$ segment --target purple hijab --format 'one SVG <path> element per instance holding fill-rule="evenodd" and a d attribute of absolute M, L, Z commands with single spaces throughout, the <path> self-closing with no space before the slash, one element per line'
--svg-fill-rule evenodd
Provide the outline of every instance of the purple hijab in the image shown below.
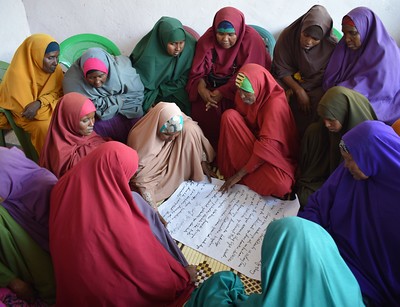
<path fill-rule="evenodd" d="M 373 303 L 379 306 L 397 306 L 400 301 L 400 233 L 398 227 L 400 215 L 400 138 L 391 127 L 379 121 L 365 121 L 349 131 L 342 137 L 354 160 L 365 175 L 370 177 L 366 180 L 355 180 L 342 163 L 319 190 L 309 197 L 307 206 L 298 216 L 314 221 L 326 229 L 333 237 L 342 256 L 352 271 L 359 283 L 363 294 Z"/>
<path fill-rule="evenodd" d="M 9 149 L 4 147 L 0 147 L 0 176 L 1 180 L 0 189 L 0 196 L 3 200 L 1 204 L 21 227 L 45 250 L 49 252 L 48 239 L 49 241 L 48 229 L 49 199 L 51 190 L 58 180 L 51 172 L 44 168 L 40 167 L 34 162 L 26 157 L 22 151 L 15 147 Z"/>
<path fill-rule="evenodd" d="M 323 87 L 325 91 L 330 88 L 337 85 L 343 86 L 358 91 L 369 99 L 379 120 L 391 124 L 400 117 L 400 52 L 396 43 L 386 30 L 381 20 L 370 9 L 363 7 L 359 7 L 354 9 L 347 14 L 353 21 L 360 35 L 362 44 L 360 48 L 354 51 L 349 49 L 346 44 L 344 36 L 340 41 L 333 52 L 325 72 L 323 82 Z"/>

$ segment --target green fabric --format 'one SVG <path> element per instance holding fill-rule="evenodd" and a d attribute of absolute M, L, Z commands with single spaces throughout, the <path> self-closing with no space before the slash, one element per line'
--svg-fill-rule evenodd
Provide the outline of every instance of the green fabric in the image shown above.
<path fill-rule="evenodd" d="M 154 26 L 152 30 L 141 39 L 132 52 L 130 56 L 133 66 L 138 72 L 145 87 L 145 95 L 143 105 L 144 111 L 147 112 L 152 105 L 160 101 L 175 102 L 186 115 L 190 115 L 191 107 L 185 87 L 187 82 L 195 51 L 196 41 L 189 33 L 184 30 L 181 22 L 175 18 L 167 17 L 162 17 Z M 185 45 L 181 54 L 177 57 L 173 57 L 167 53 L 167 43 L 176 40 L 185 40 Z M 181 38 L 184 33 L 184 39 Z"/>
<path fill-rule="evenodd" d="M 214 275 L 207 280 L 194 292 L 185 306 L 205 306 L 209 307 L 216 306 L 278 306 L 282 307 L 303 306 L 364 306 L 359 286 L 355 278 L 340 255 L 336 245 L 331 237 L 322 227 L 315 223 L 298 217 L 288 217 L 272 222 L 267 229 L 262 248 L 262 269 L 261 273 L 262 293 L 245 296 L 243 287 L 237 276 L 231 272 L 224 272 Z"/>
<path fill-rule="evenodd" d="M 17 277 L 32 285 L 37 292 L 39 297 L 49 304 L 54 304 L 55 300 L 55 284 L 53 268 L 50 255 L 39 246 L 21 227 L 9 214 L 5 208 L 0 205 L 0 287 L 6 287 L 13 278 Z"/>
<path fill-rule="evenodd" d="M 302 139 L 299 163 L 300 174 L 296 179 L 296 185 L 295 189 L 301 205 L 305 206 L 309 195 L 319 189 L 332 172 L 335 170 L 342 160 L 341 154 L 338 146 L 342 135 L 361 122 L 368 120 L 377 120 L 376 115 L 370 103 L 366 97 L 355 91 L 341 86 L 337 86 L 329 89 L 320 100 L 317 110 L 321 120 L 317 123 L 311 124 L 306 130 Z M 323 122 L 324 118 L 333 120 L 336 119 L 342 124 L 342 128 L 339 133 L 329 132 Z"/>
<path fill-rule="evenodd" d="M 254 90 L 249 80 L 243 73 L 239 72 L 237 75 L 235 82 L 238 87 L 243 90 L 250 93 L 254 93 Z"/>

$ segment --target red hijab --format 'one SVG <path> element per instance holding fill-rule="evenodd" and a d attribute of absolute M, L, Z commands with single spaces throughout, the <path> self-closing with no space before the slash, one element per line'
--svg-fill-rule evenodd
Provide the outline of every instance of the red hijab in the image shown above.
<path fill-rule="evenodd" d="M 192 101 L 197 94 L 197 81 L 201 78 L 210 73 L 212 67 L 215 74 L 221 76 L 231 75 L 233 66 L 235 63 L 238 69 L 243 65 L 247 63 L 256 63 L 270 69 L 271 65 L 271 59 L 267 51 L 264 43 L 260 35 L 251 27 L 245 24 L 245 18 L 242 12 L 235 8 L 231 7 L 224 7 L 217 12 L 214 18 L 213 24 L 198 41 L 190 75 L 187 87 Z M 218 25 L 223 21 L 228 21 L 233 25 L 237 38 L 235 45 L 228 49 L 221 47 L 217 41 L 216 37 Z M 214 49 L 216 56 L 215 62 L 212 64 L 213 55 L 212 55 Z M 234 78 L 232 78 L 231 86 L 234 86 Z M 220 88 L 222 88 L 229 85 L 225 85 Z"/>
<path fill-rule="evenodd" d="M 235 99 L 236 110 L 245 118 L 247 124 L 256 136 L 253 152 L 263 160 L 283 170 L 294 179 L 295 170 L 297 166 L 297 162 L 299 147 L 299 140 L 296 125 L 284 91 L 271 74 L 262 66 L 255 64 L 246 64 L 238 71 L 245 75 L 250 81 L 256 97 L 256 101 L 251 105 L 244 103 L 240 97 L 239 91 L 236 92 Z"/>
<path fill-rule="evenodd" d="M 82 136 L 79 132 L 79 124 L 81 116 L 81 110 L 88 98 L 81 94 L 72 92 L 65 95 L 57 105 L 54 111 L 47 135 L 44 147 L 40 156 L 40 165 L 50 170 L 59 178 L 68 170 L 78 163 L 81 158 L 85 156 L 106 141 L 94 131 L 88 136 Z"/>
<path fill-rule="evenodd" d="M 50 248 L 54 265 L 57 287 L 56 306 L 182 306 L 193 290 L 189 275 L 183 266 L 175 260 L 154 236 L 146 219 L 138 208 L 133 199 L 128 182 L 137 170 L 138 164 L 138 156 L 135 150 L 119 142 L 110 141 L 102 145 L 85 157 L 72 169 L 59 180 L 51 193 L 50 218 Z"/>

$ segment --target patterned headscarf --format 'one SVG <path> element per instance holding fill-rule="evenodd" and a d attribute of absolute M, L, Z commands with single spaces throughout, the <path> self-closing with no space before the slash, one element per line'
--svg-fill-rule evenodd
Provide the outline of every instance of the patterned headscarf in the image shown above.
<path fill-rule="evenodd" d="M 160 132 L 163 133 L 172 133 L 182 131 L 183 127 L 183 116 L 181 115 L 176 115 L 171 118 L 161 127 Z"/>

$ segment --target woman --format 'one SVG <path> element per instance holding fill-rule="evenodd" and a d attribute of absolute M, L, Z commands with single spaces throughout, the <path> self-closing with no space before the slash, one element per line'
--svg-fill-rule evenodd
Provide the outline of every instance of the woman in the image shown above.
<path fill-rule="evenodd" d="M 189 274 L 181 264 L 175 260 L 153 235 L 147 221 L 138 208 L 132 197 L 128 182 L 138 167 L 138 157 L 135 151 L 123 144 L 111 141 L 104 144 L 85 157 L 72 169 L 58 181 L 51 194 L 50 229 L 50 248 L 54 263 L 57 286 L 56 306 L 133 306 L 181 306 L 193 289 Z"/>
<path fill-rule="evenodd" d="M 310 196 L 306 208 L 298 215 L 319 224 L 329 232 L 335 241 L 342 256 L 352 271 L 359 283 L 363 294 L 372 306 L 396 306 L 400 300 L 400 268 L 398 261 L 400 254 L 400 235 L 398 231 L 398 222 L 400 218 L 398 207 L 400 195 L 400 182 L 398 174 L 400 173 L 400 139 L 390 126 L 378 121 L 365 121 L 352 129 L 343 136 L 343 142 L 340 147 L 344 161 L 329 178 L 319 190 Z"/>
<path fill-rule="evenodd" d="M 174 101 L 178 106 L 186 115 L 190 116 L 191 106 L 185 88 L 192 63 L 196 44 L 196 39 L 186 31 L 180 21 L 171 17 L 162 17 L 157 21 L 152 30 L 143 37 L 135 47 L 130 56 L 133 66 L 139 74 L 145 88 L 145 95 L 143 105 L 144 111 L 147 112 L 152 106 L 160 101 Z"/>
<path fill-rule="evenodd" d="M 33 34 L 24 40 L 15 53 L 0 85 L 0 107 L 11 111 L 16 124 L 30 134 L 32 143 L 39 155 L 43 146 L 53 111 L 59 99 L 62 95 L 62 87 L 63 73 L 61 68 L 58 64 L 59 46 L 57 42 L 50 36 L 46 34 Z"/>
<path fill-rule="evenodd" d="M 400 119 L 396 120 L 393 124 L 392 127 L 396 133 L 400 136 Z"/>
<path fill-rule="evenodd" d="M 232 7 L 226 7 L 219 10 L 214 17 L 213 24 L 199 40 L 196 47 L 196 50 L 187 86 L 187 90 L 189 94 L 189 99 L 192 104 L 192 118 L 197 121 L 214 148 L 217 150 L 221 115 L 225 110 L 233 107 L 233 102 L 236 88 L 234 84 L 237 72 L 245 63 L 256 63 L 270 70 L 271 62 L 271 58 L 260 35 L 251 27 L 245 24 L 245 18 L 242 12 Z"/>
<path fill-rule="evenodd" d="M 271 195 L 282 198 L 290 193 L 294 182 L 294 176 L 297 164 L 298 146 L 297 130 L 294 119 L 286 99 L 285 93 L 272 76 L 264 67 L 256 64 L 246 64 L 240 69 L 236 79 L 237 90 L 235 98 L 235 109 L 225 111 L 221 120 L 221 129 L 218 152 L 218 163 L 221 174 L 226 178 L 226 182 L 221 186 L 221 191 L 226 191 L 236 183 L 240 182 L 261 195 Z"/>
<path fill-rule="evenodd" d="M 335 243 L 326 231 L 317 224 L 295 217 L 286 217 L 272 222 L 268 227 L 263 241 L 262 250 L 261 268 L 262 290 L 261 294 L 246 295 L 244 287 L 239 277 L 232 272 L 224 272 L 216 273 L 203 283 L 198 289 L 194 291 L 185 307 L 204 306 L 300 306 L 364 306 L 359 286 L 353 275 L 341 257 Z"/>
<path fill-rule="evenodd" d="M 273 68 L 275 77 L 283 83 L 287 91 L 291 107 L 301 137 L 308 125 L 318 119 L 316 110 L 319 101 L 323 94 L 322 84 L 322 80 L 325 69 L 331 55 L 336 45 L 337 41 L 332 32 L 333 22 L 331 17 L 325 8 L 320 5 L 314 5 L 309 11 L 295 21 L 280 34 L 274 49 Z"/>
<path fill-rule="evenodd" d="M 43 150 L 40 156 L 40 165 L 46 168 L 55 174 L 57 178 L 61 177 L 71 168 L 79 162 L 82 158 L 102 144 L 106 142 L 104 138 L 100 136 L 93 130 L 95 113 L 96 109 L 91 100 L 82 94 L 72 92 L 65 95 L 58 104 L 54 112 L 53 118 L 50 124 L 49 130 Z"/>
<path fill-rule="evenodd" d="M 50 193 L 57 180 L 55 176 L 26 157 L 23 152 L 15 147 L 11 149 L 0 147 L 0 176 L 1 180 L 0 193 L 0 287 L 7 287 L 11 290 L 21 299 L 31 302 L 41 299 L 50 304 L 54 303 L 55 297 L 55 284 L 48 242 L 49 238 L 48 224 Z"/>
<path fill-rule="evenodd" d="M 142 109 L 144 87 L 135 69 L 131 67 L 131 63 L 128 57 L 122 55 L 118 56 L 113 56 L 109 54 L 104 50 L 100 48 L 89 48 L 71 67 L 66 73 L 63 83 L 64 93 L 77 92 L 82 94 L 91 99 L 96 107 L 96 116 L 99 120 L 96 122 L 95 131 L 102 136 L 111 138 L 125 143 L 128 132 L 133 125 L 143 114 L 143 107 Z"/>
<path fill-rule="evenodd" d="M 341 154 L 338 146 L 342 136 L 351 129 L 360 123 L 367 120 L 376 120 L 377 117 L 371 105 L 366 97 L 355 91 L 341 86 L 337 86 L 329 89 L 322 98 L 318 105 L 318 114 L 322 120 L 309 126 L 303 138 L 300 154 L 299 169 L 296 181 L 296 190 L 301 206 L 305 205 L 309 196 L 322 186 L 325 181 L 341 162 Z"/>
<path fill-rule="evenodd" d="M 213 161 L 215 153 L 209 142 L 204 136 L 199 126 L 189 117 L 185 116 L 175 103 L 171 103 L 159 102 L 156 106 L 149 111 L 132 129 L 128 137 L 128 146 L 134 148 L 138 153 L 140 158 L 138 171 L 132 179 L 132 185 L 134 189 L 139 191 L 143 198 L 157 210 L 157 202 L 161 201 L 170 196 L 183 181 L 187 180 L 202 181 L 205 173 L 208 177 L 216 175 L 209 169 L 209 163 Z"/>
<path fill-rule="evenodd" d="M 390 124 L 400 117 L 400 52 L 396 43 L 386 30 L 378 16 L 373 13 L 370 9 L 363 7 L 357 7 L 348 13 L 342 20 L 342 29 L 344 36 L 335 49 L 332 55 L 324 75 L 323 86 L 325 90 L 333 86 L 338 85 L 352 89 L 359 92 L 367 97 L 376 112 L 378 119 Z"/>

